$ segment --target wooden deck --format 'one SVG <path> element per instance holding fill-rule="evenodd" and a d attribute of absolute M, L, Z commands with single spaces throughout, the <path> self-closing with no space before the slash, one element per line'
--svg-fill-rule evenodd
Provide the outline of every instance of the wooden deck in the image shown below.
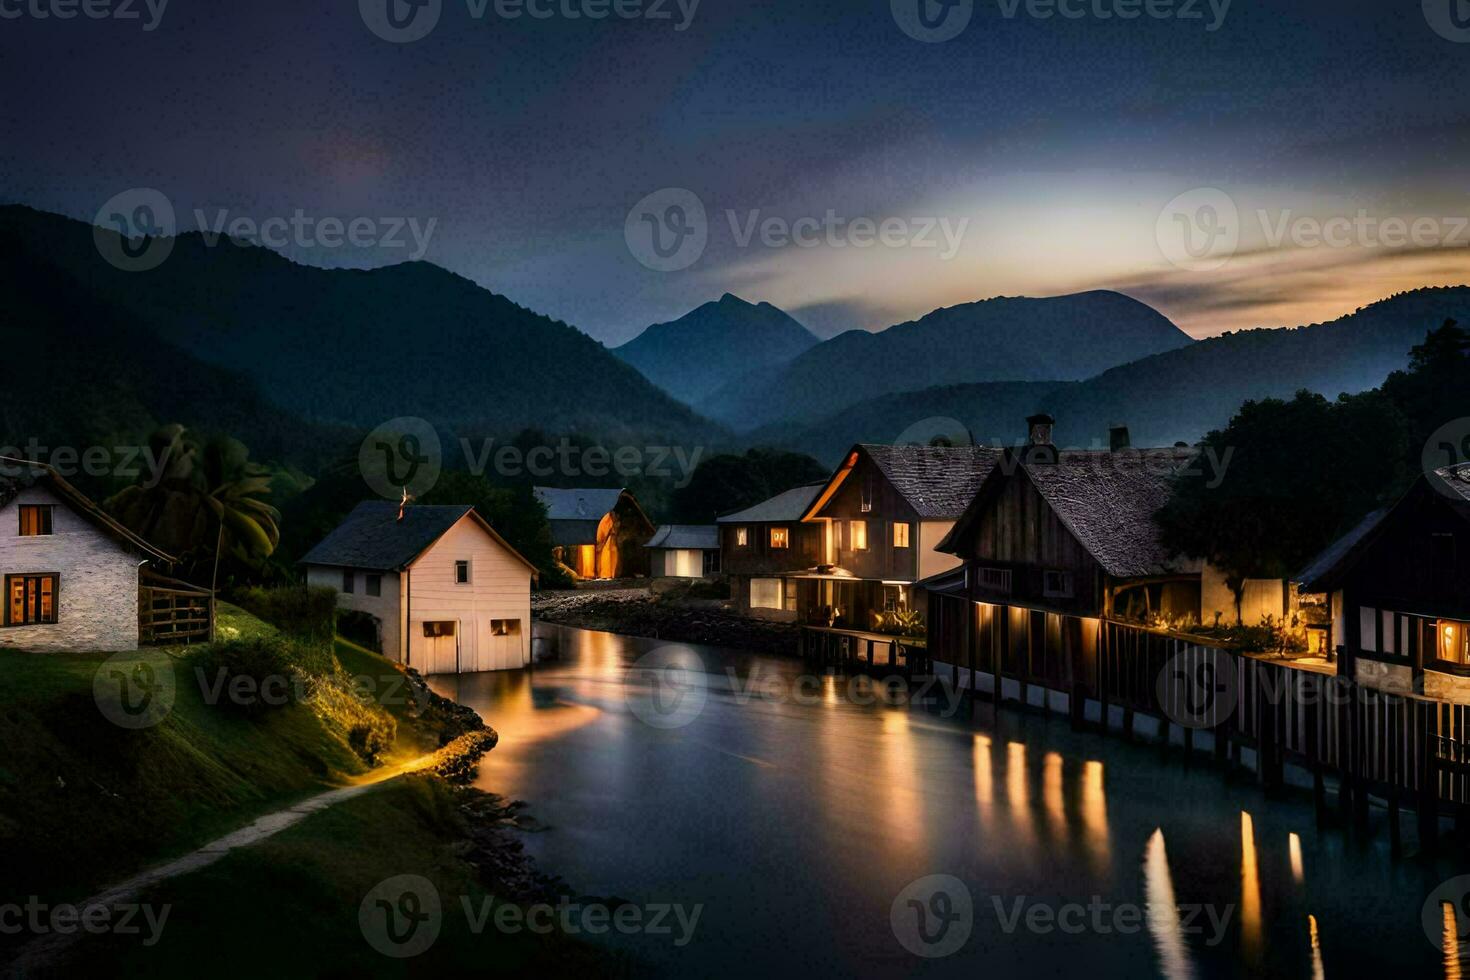
<path fill-rule="evenodd" d="M 822 668 L 833 667 L 840 670 L 871 672 L 880 667 L 897 674 L 908 675 L 924 674 L 933 671 L 925 637 L 903 636 L 844 628 L 802 625 L 798 639 L 798 651 L 803 660 Z"/>

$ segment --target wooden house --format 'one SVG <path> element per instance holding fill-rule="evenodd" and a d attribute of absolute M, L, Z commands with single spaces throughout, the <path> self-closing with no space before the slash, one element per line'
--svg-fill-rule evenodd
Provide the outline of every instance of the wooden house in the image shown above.
<path fill-rule="evenodd" d="M 732 598 L 740 612 L 764 618 L 791 620 L 797 616 L 796 585 L 782 577 L 787 574 L 817 567 L 824 559 L 824 531 L 820 526 L 801 523 L 803 516 L 822 488 L 821 484 L 793 488 L 752 506 L 717 518 L 722 566 L 730 581 Z"/>
<path fill-rule="evenodd" d="M 665 525 L 660 527 L 652 538 L 646 543 L 650 564 L 650 575 L 655 578 L 708 578 L 719 574 L 721 569 L 719 531 L 718 525 Z"/>
<path fill-rule="evenodd" d="M 822 557 L 810 567 L 786 575 L 798 611 L 805 621 L 865 630 L 874 627 L 877 615 L 886 610 L 916 608 L 913 584 L 959 565 L 959 559 L 936 550 L 975 495 L 976 488 L 1002 454 L 998 448 L 974 446 L 957 447 L 895 446 L 858 444 L 851 449 L 840 466 L 801 515 L 804 526 L 816 529 Z"/>
<path fill-rule="evenodd" d="M 536 487 L 533 492 L 547 510 L 555 558 L 583 579 L 609 579 L 648 575 L 651 570 L 645 544 L 657 529 L 627 489 L 575 489 Z"/>
<path fill-rule="evenodd" d="M 1393 505 L 1370 515 L 1316 559 L 1299 576 L 1302 591 L 1330 596 L 1326 645 L 1338 654 L 1338 672 L 1369 688 L 1470 705 L 1470 463 L 1426 473 Z"/>
<path fill-rule="evenodd" d="M 340 609 L 362 612 L 376 620 L 380 650 L 389 658 L 428 674 L 464 673 L 519 668 L 531 663 L 530 587 L 537 570 L 468 505 L 436 506 L 402 505 L 382 500 L 360 503 L 342 523 L 302 559 L 309 585 L 335 588 Z"/>
<path fill-rule="evenodd" d="M 128 530 L 46 464 L 0 457 L 0 580 L 4 587 L 3 614 L 0 618 L 0 647 L 40 651 L 110 652 L 132 650 L 147 642 L 180 642 L 209 639 L 214 605 L 210 591 L 165 578 L 161 572 L 176 560 Z"/>

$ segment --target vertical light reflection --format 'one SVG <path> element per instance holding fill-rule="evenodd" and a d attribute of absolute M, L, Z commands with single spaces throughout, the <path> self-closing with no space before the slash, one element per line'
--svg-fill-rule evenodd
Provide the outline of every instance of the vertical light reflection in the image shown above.
<path fill-rule="evenodd" d="M 1304 870 L 1301 841 L 1299 835 L 1293 832 L 1289 836 L 1289 847 L 1290 865 L 1293 878 L 1297 884 L 1302 884 L 1304 880 Z"/>
<path fill-rule="evenodd" d="M 1308 919 L 1312 961 L 1312 980 L 1325 980 L 1325 970 L 1322 955 L 1318 925 L 1315 916 L 1309 914 Z"/>
<path fill-rule="evenodd" d="M 1016 830 L 1017 843 L 1021 850 L 1029 853 L 1033 851 L 1035 829 L 1030 811 L 1030 800 L 1026 754 L 1027 748 L 1024 743 L 1008 742 L 1007 747 L 1006 778 L 1007 807 L 1012 825 Z"/>
<path fill-rule="evenodd" d="M 1257 854 L 1254 838 L 1253 819 L 1247 811 L 1241 811 L 1241 911 L 1242 951 L 1250 963 L 1256 962 L 1259 956 L 1262 924 L 1261 919 L 1261 897 Z"/>
<path fill-rule="evenodd" d="M 1063 759 L 1058 752 L 1048 752 L 1044 758 L 1042 780 L 1042 797 L 1050 833 L 1058 840 L 1065 835 L 1065 811 L 1063 795 Z"/>
<path fill-rule="evenodd" d="M 1164 836 L 1161 829 L 1156 829 L 1147 842 L 1143 864 L 1145 891 L 1147 902 L 1147 923 L 1159 960 L 1161 974 L 1168 980 L 1192 980 L 1195 974 L 1189 953 L 1188 943 L 1184 936 L 1167 856 Z"/>
<path fill-rule="evenodd" d="M 913 735 L 909 725 L 909 716 L 906 710 L 885 710 L 882 714 L 882 739 L 879 750 L 880 785 L 884 787 L 882 795 L 888 805 L 887 822 L 889 830 L 888 843 L 903 842 L 915 850 L 922 842 L 926 828 L 919 809 L 921 795 L 918 790 Z"/>
<path fill-rule="evenodd" d="M 1083 766 L 1081 812 L 1087 850 L 1094 872 L 1102 873 L 1110 862 L 1110 850 L 1103 762 L 1087 761 Z"/>
<path fill-rule="evenodd" d="M 991 753 L 993 744 L 989 737 L 977 734 L 974 738 L 974 751 L 975 789 L 977 801 L 984 811 L 988 811 L 994 804 L 993 766 Z"/>
<path fill-rule="evenodd" d="M 1460 940 L 1457 916 L 1454 905 L 1450 902 L 1441 902 L 1442 916 L 1442 945 L 1446 980 L 1462 980 L 1463 976 L 1461 962 Z"/>

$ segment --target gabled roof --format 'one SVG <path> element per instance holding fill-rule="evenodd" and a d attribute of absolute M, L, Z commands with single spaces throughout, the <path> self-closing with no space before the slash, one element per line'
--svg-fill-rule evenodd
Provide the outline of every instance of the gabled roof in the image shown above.
<path fill-rule="evenodd" d="M 799 522 L 825 484 L 813 484 L 790 489 L 745 509 L 718 517 L 717 524 L 727 524 L 785 522 Z"/>
<path fill-rule="evenodd" d="M 1329 591 L 1333 580 L 1340 569 L 1346 567 L 1347 559 L 1356 553 L 1361 545 L 1371 537 L 1391 512 L 1391 508 L 1384 507 L 1370 513 L 1348 532 L 1336 540 L 1294 578 L 1301 583 L 1302 591 L 1312 593 Z"/>
<path fill-rule="evenodd" d="M 952 520 L 964 513 L 983 480 L 1003 454 L 1004 449 L 986 446 L 937 447 L 931 446 L 858 444 L 850 450 L 845 460 L 804 514 L 803 519 L 812 519 L 839 489 L 861 457 L 866 456 L 884 477 L 922 519 Z"/>
<path fill-rule="evenodd" d="M 1175 449 L 1132 449 L 1117 451 L 1062 451 L 1056 462 L 1023 462 L 1020 455 L 1010 454 L 992 468 L 971 506 L 935 550 L 953 554 L 967 553 L 973 528 L 994 496 L 988 488 L 1011 478 L 1027 478 L 1068 530 L 1109 575 L 1119 579 L 1197 571 L 1199 562 L 1170 552 L 1163 546 L 1155 515 L 1171 497 L 1172 480 L 1197 454 L 1194 449 Z"/>
<path fill-rule="evenodd" d="M 402 521 L 398 520 L 399 504 L 389 501 L 366 501 L 357 505 L 344 521 L 300 560 L 301 564 L 336 566 L 379 571 L 403 571 L 463 518 L 469 515 L 517 560 L 536 574 L 536 568 L 518 552 L 468 505 L 408 505 Z"/>
<path fill-rule="evenodd" d="M 653 537 L 647 542 L 646 547 L 652 549 L 674 549 L 719 550 L 718 527 L 714 525 L 664 525 L 659 528 Z"/>
<path fill-rule="evenodd" d="M 598 521 L 606 514 L 615 509 L 624 489 L 574 489 L 535 487 L 534 492 L 537 499 L 546 507 L 548 519 L 553 521 L 566 520 L 587 520 Z"/>
<path fill-rule="evenodd" d="M 52 467 L 44 463 L 0 456 L 0 509 L 6 507 L 22 490 L 35 486 L 45 486 L 66 503 L 72 510 L 123 546 L 140 552 L 158 561 L 169 564 L 175 563 L 177 559 L 155 547 L 120 523 L 83 493 L 68 482 Z"/>

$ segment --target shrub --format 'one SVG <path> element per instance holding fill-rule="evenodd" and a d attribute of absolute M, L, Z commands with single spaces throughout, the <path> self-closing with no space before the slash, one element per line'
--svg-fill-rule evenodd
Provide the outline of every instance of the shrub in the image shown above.
<path fill-rule="evenodd" d="M 360 721 L 351 727 L 348 734 L 348 741 L 353 750 L 369 764 L 376 764 L 378 756 L 392 746 L 396 737 L 396 720 L 384 713 Z"/>
<path fill-rule="evenodd" d="M 257 637 L 212 644 L 203 651 L 196 664 L 201 689 L 212 702 L 251 716 L 294 703 L 298 700 L 301 676 L 296 667 L 297 653 L 289 640 L 278 637 Z"/>
<path fill-rule="evenodd" d="M 233 597 L 236 604 L 288 634 L 303 640 L 330 644 L 334 638 L 336 626 L 336 592 L 329 587 L 321 586 L 312 587 L 287 586 L 274 588 L 253 587 L 242 590 Z"/>

